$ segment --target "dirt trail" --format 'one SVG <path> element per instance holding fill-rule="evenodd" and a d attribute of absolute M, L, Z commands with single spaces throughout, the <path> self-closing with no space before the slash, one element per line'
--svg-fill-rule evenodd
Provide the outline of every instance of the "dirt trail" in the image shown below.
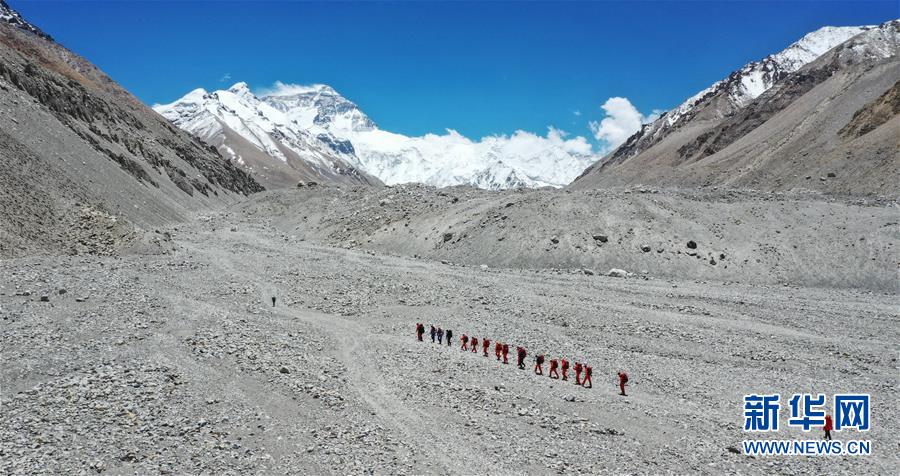
<path fill-rule="evenodd" d="M 404 441 L 415 446 L 414 454 L 422 455 L 424 460 L 446 472 L 458 474 L 467 472 L 473 467 L 487 467 L 487 463 L 462 439 L 454 438 L 434 425 L 433 419 L 419 410 L 406 404 L 396 397 L 385 383 L 385 375 L 379 367 L 379 358 L 366 350 L 376 341 L 387 341 L 394 347 L 406 348 L 409 344 L 399 336 L 376 333 L 366 321 L 313 312 L 308 309 L 297 308 L 291 303 L 282 301 L 270 310 L 272 318 L 292 322 L 301 321 L 312 325 L 328 334 L 336 344 L 335 353 L 346 368 L 345 380 L 383 425 L 396 431 L 404 437 Z M 289 294 L 283 287 L 259 279 L 260 273 L 254 268 L 258 263 L 247 262 L 247 254 L 217 254 L 204 260 L 221 269 L 216 275 L 239 277 L 243 282 L 255 284 L 257 289 L 271 290 L 275 296 L 285 296 Z M 192 253 L 203 254 L 207 247 L 188 248 Z M 263 305 L 268 303 L 267 296 L 262 296 Z"/>

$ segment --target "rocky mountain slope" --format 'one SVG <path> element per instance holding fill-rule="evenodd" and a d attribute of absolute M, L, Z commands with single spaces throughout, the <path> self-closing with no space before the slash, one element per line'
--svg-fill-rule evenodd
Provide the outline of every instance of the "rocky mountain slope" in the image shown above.
<path fill-rule="evenodd" d="M 551 189 L 490 192 L 465 186 L 439 189 L 418 185 L 404 185 L 375 190 L 363 188 L 320 188 L 261 194 L 233 207 L 234 219 L 264 219 L 285 236 L 329 245 L 490 268 L 558 269 L 567 272 L 605 274 L 616 267 L 634 275 L 711 281 L 874 289 L 900 291 L 895 268 L 898 249 L 896 202 L 885 200 L 828 200 L 816 194 L 795 194 L 729 191 L 664 193 L 644 189 L 565 191 Z"/>
<path fill-rule="evenodd" d="M 850 140 L 836 134 L 855 114 L 889 90 L 898 79 L 898 21 L 893 21 L 874 27 L 819 29 L 782 52 L 742 68 L 641 130 L 608 156 L 588 169 L 571 186 L 579 188 L 641 183 L 662 186 L 728 186 L 778 190 L 805 188 L 837 193 L 892 193 L 900 170 L 897 142 L 889 137 L 897 125 L 889 120 L 870 130 L 870 134 Z"/>
<path fill-rule="evenodd" d="M 0 0 L 0 23 L 4 23 L 29 32 L 48 40 L 52 40 L 52 37 L 24 19 L 20 14 L 9 6 L 4 0 Z"/>
<path fill-rule="evenodd" d="M 389 184 L 416 182 L 439 186 L 466 184 L 493 190 L 524 187 L 564 186 L 596 159 L 587 142 L 566 138 L 560 131 L 550 129 L 546 138 L 519 131 L 511 136 L 495 136 L 473 141 L 453 131 L 444 134 L 413 137 L 382 130 L 355 104 L 327 85 L 291 86 L 257 97 L 242 89 L 240 95 L 243 101 L 254 104 L 251 108 L 234 107 L 233 90 L 210 93 L 200 90 L 192 92 L 170 105 L 158 106 L 157 110 L 181 127 L 217 146 L 228 156 L 234 154 L 233 135 L 220 132 L 224 127 L 208 118 L 215 115 L 221 121 L 241 124 L 232 128 L 239 135 L 253 143 L 270 157 L 283 161 L 281 152 L 273 145 L 262 145 L 258 139 L 259 131 L 273 129 L 272 124 L 293 131 L 284 135 L 305 135 L 318 141 L 306 140 L 304 148 L 318 150 L 315 154 L 335 156 Z M 208 117 L 202 119 L 199 110 Z M 237 89 L 245 88 L 239 83 Z"/>
<path fill-rule="evenodd" d="M 218 149 L 223 156 L 247 170 L 259 181 L 269 188 L 294 187 L 297 183 L 310 181 L 339 184 L 381 184 L 378 180 L 364 173 L 358 168 L 351 150 L 344 153 L 331 142 L 324 142 L 299 125 L 297 121 L 254 96 L 245 83 L 238 83 L 228 89 L 210 93 L 202 89 L 195 90 L 172 104 L 154 106 L 155 110 L 178 126 Z"/>
<path fill-rule="evenodd" d="M 142 230 L 185 218 L 195 211 L 232 202 L 263 188 L 245 172 L 222 159 L 217 152 L 176 128 L 140 102 L 85 59 L 59 45 L 4 4 L 0 4 L 0 258 L 36 252 L 110 252 L 122 246 L 160 246 L 166 237 L 143 235 Z"/>

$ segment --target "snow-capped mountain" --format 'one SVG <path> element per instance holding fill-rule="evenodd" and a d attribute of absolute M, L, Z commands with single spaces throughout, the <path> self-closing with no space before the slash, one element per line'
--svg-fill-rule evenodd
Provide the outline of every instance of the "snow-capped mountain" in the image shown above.
<path fill-rule="evenodd" d="M 579 171 L 596 160 L 588 143 L 580 138 L 566 139 L 562 132 L 551 128 L 545 138 L 521 130 L 509 136 L 492 136 L 473 141 L 450 129 L 443 135 L 433 134 L 417 137 L 411 137 L 382 130 L 353 103 L 326 85 L 294 86 L 281 84 L 278 89 L 263 96 L 262 100 L 305 128 L 325 142 L 336 144 L 339 151 L 347 151 L 349 142 L 359 166 L 388 184 L 419 182 L 437 186 L 467 184 L 486 189 L 502 189 L 520 187 L 564 186 L 574 178 Z"/>
<path fill-rule="evenodd" d="M 372 181 L 357 169 L 351 150 L 344 153 L 339 152 L 340 147 L 321 140 L 283 113 L 257 98 L 244 83 L 240 82 L 228 89 L 211 92 L 198 88 L 172 104 L 154 106 L 155 110 L 176 125 L 219 149 L 223 156 L 250 170 L 265 184 L 271 186 L 293 186 L 300 180 L 329 181 L 355 183 L 367 183 Z"/>
<path fill-rule="evenodd" d="M 784 78 L 822 55 L 832 48 L 865 31 L 877 28 L 872 26 L 831 27 L 827 26 L 810 33 L 781 51 L 758 61 L 751 62 L 691 97 L 675 108 L 663 114 L 655 121 L 645 126 L 607 156 L 607 160 L 617 163 L 644 151 L 693 119 L 704 120 L 716 120 L 733 115 Z"/>
<path fill-rule="evenodd" d="M 667 115 L 665 122 L 671 125 L 689 113 L 703 98 L 720 91 L 725 92 L 735 108 L 741 108 L 770 88 L 778 81 L 814 60 L 832 48 L 856 35 L 872 28 L 871 26 L 851 27 L 834 27 L 826 26 L 808 34 L 782 51 L 746 65 L 730 74 L 728 78 L 717 82 L 684 102 Z"/>
<path fill-rule="evenodd" d="M 418 182 L 441 187 L 464 184 L 495 190 L 520 187 L 564 186 L 596 159 L 588 142 L 581 138 L 566 138 L 563 132 L 551 128 L 544 137 L 522 131 L 506 136 L 492 136 L 473 141 L 450 129 L 443 135 L 433 134 L 413 137 L 382 130 L 355 104 L 327 85 L 301 86 L 278 84 L 274 90 L 255 95 L 241 82 L 228 90 L 209 93 L 201 89 L 193 91 L 174 103 L 155 107 L 159 112 L 178 126 L 217 146 L 227 158 L 246 163 L 246 147 L 239 153 L 235 144 L 235 135 L 276 160 L 285 161 L 285 148 L 320 166 L 339 161 L 357 168 L 389 184 Z M 257 160 L 256 168 L 263 164 Z"/>
<path fill-rule="evenodd" d="M 0 0 L 0 22 L 11 24 L 23 30 L 28 31 L 46 39 L 51 40 L 53 39 L 41 30 L 27 21 L 16 11 L 11 8 L 4 0 Z"/>
<path fill-rule="evenodd" d="M 575 189 L 639 184 L 666 187 L 726 186 L 770 190 L 812 189 L 843 194 L 873 193 L 893 194 L 897 186 L 899 144 L 896 132 L 900 118 L 888 104 L 895 103 L 900 77 L 900 20 L 893 20 L 874 27 L 824 28 L 810 34 L 787 49 L 758 62 L 751 63 L 630 137 L 623 145 L 589 168 L 570 185 Z M 851 34 L 850 38 L 831 46 Z"/>
<path fill-rule="evenodd" d="M 289 85 L 279 84 L 279 88 L 271 93 L 262 95 L 262 100 L 283 113 L 302 127 L 312 130 L 317 129 L 352 132 L 370 131 L 376 128 L 375 123 L 352 102 L 342 96 L 329 86 L 321 84 L 306 86 Z"/>

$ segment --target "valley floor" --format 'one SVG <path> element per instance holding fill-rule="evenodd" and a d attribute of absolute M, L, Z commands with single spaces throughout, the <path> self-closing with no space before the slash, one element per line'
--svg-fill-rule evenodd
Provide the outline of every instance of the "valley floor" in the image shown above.
<path fill-rule="evenodd" d="M 551 272 L 463 266 L 318 245 L 283 234 L 260 222 L 237 222 L 224 213 L 177 228 L 173 255 L 111 257 L 40 257 L 0 261 L 0 387 L 0 469 L 5 473 L 366 473 L 772 473 L 897 473 L 900 468 L 896 432 L 900 427 L 897 365 L 900 322 L 896 294 L 833 289 L 695 282 L 690 280 L 626 279 Z M 873 400 L 872 457 L 751 457 L 740 454 L 743 394 L 771 392 L 783 395 L 782 426 L 786 425 L 786 396 L 796 392 L 868 392 Z M 530 356 L 540 352 L 593 364 L 593 389 L 549 379 L 451 347 L 415 341 L 413 329 L 416 322 L 527 347 Z M 618 396 L 613 378 L 621 368 L 632 376 L 628 397 Z M 785 429 L 766 438 L 819 438 L 822 434 Z M 860 436 L 845 430 L 838 440 Z"/>

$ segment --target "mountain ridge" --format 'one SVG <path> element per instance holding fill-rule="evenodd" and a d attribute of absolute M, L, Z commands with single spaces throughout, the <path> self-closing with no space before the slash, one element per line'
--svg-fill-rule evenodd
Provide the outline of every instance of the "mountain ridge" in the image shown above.
<path fill-rule="evenodd" d="M 893 20 L 874 27 L 859 27 L 861 32 L 834 46 L 794 72 L 782 75 L 751 101 L 736 108 L 721 80 L 708 89 L 715 91 L 689 104 L 696 109 L 681 116 L 669 127 L 666 115 L 632 136 L 619 148 L 583 172 L 570 186 L 574 188 L 644 185 L 657 187 L 708 186 L 749 187 L 767 190 L 811 189 L 831 193 L 870 194 L 894 193 L 889 183 L 900 171 L 897 146 L 880 133 L 858 139 L 855 148 L 835 133 L 856 111 L 885 92 L 895 83 L 900 37 L 900 22 Z M 877 127 L 890 129 L 895 121 L 886 119 Z M 810 128 L 815 122 L 819 129 Z"/>
<path fill-rule="evenodd" d="M 252 177 L 223 160 L 217 153 L 165 120 L 115 83 L 93 64 L 38 32 L 4 3 L 4 21 L 0 21 L 0 200 L 0 257 L 16 256 L 37 252 L 92 253 L 108 254 L 129 246 L 148 250 L 164 248 L 165 237 L 148 235 L 147 231 L 164 224 L 183 221 L 197 211 L 235 202 L 245 195 L 264 190 Z"/>
<path fill-rule="evenodd" d="M 285 118 L 281 121 L 295 125 L 342 160 L 388 184 L 419 182 L 437 186 L 470 185 L 480 188 L 499 190 L 508 188 L 563 187 L 579 172 L 595 160 L 590 144 L 580 138 L 569 138 L 561 131 L 549 128 L 546 138 L 522 131 L 508 136 L 490 136 L 475 142 L 450 129 L 444 135 L 430 134 L 414 137 L 383 130 L 354 103 L 341 95 L 332 87 L 321 84 L 307 86 L 285 85 L 278 82 L 279 89 L 254 95 L 255 100 L 267 105 Z M 190 101 L 196 90 L 170 104 L 155 106 L 156 110 L 178 125 L 205 139 L 207 132 L 191 125 L 183 112 L 177 111 L 177 104 Z M 249 114 L 241 120 L 251 122 L 276 114 L 269 111 L 261 115 Z M 249 87 L 242 82 L 235 85 L 249 93 Z"/>
<path fill-rule="evenodd" d="M 293 187 L 299 182 L 318 182 L 379 185 L 379 181 L 359 170 L 350 154 L 337 152 L 334 145 L 322 141 L 295 121 L 255 96 L 246 83 L 238 82 L 226 90 L 209 92 L 202 88 L 196 89 L 171 104 L 153 106 L 155 110 L 175 125 L 187 131 L 206 143 L 216 147 L 224 157 L 249 171 L 268 187 Z"/>

